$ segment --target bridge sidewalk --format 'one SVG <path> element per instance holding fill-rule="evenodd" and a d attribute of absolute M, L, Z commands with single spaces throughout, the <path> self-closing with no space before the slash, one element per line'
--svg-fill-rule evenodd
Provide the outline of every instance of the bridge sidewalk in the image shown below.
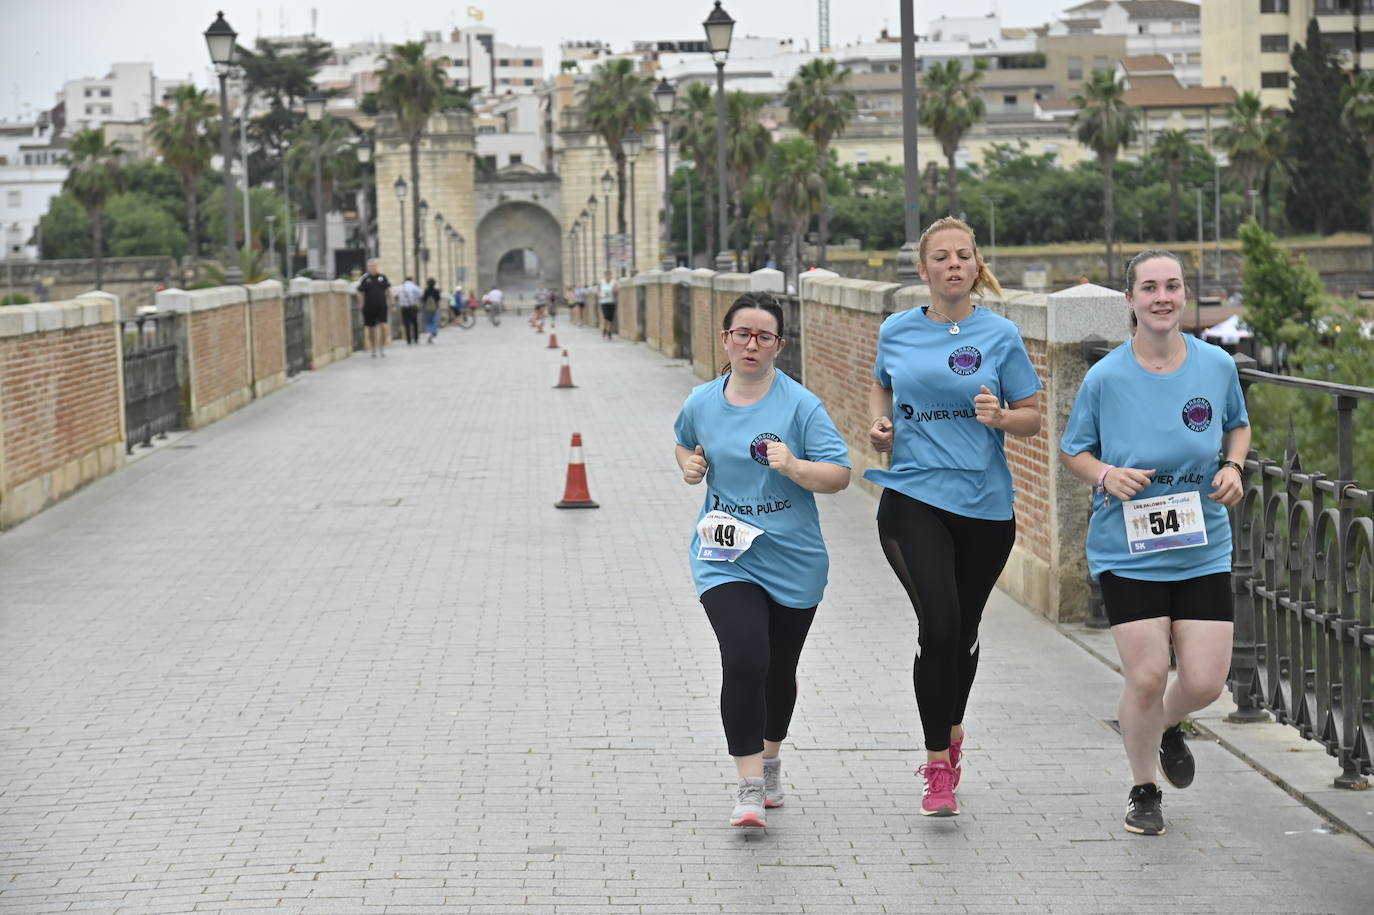
<path fill-rule="evenodd" d="M 1200 776 L 1191 790 L 1166 792 L 1167 836 L 1147 840 L 1120 829 L 1129 774 L 1114 730 L 1117 673 L 999 592 L 988 609 L 958 818 L 935 821 L 919 817 L 918 724 L 909 686 L 914 617 L 874 542 L 874 500 L 858 488 L 820 499 L 832 560 L 831 584 L 801 665 L 802 695 L 786 760 L 790 795 L 766 832 L 744 835 L 725 826 L 731 777 L 717 715 L 718 657 L 683 558 L 700 491 L 681 484 L 670 457 L 672 417 L 695 380 L 684 366 L 624 342 L 602 343 L 594 330 L 558 326 L 578 389 L 554 391 L 560 352 L 516 322 L 443 333 L 438 344 L 340 362 L 165 448 L 0 537 L 0 911 L 397 913 L 1367 912 L 1374 853 L 1215 743 L 1194 741 Z M 595 511 L 558 512 L 570 435 L 582 432 Z"/>

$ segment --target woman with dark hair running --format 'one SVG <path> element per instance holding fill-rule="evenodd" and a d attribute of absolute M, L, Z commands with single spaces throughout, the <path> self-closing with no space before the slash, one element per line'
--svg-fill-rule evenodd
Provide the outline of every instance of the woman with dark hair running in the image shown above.
<path fill-rule="evenodd" d="M 1016 539 L 1012 480 L 1004 451 L 1004 435 L 1033 436 L 1040 430 L 1039 391 L 1042 386 L 1014 323 L 974 304 L 972 294 L 1001 288 L 978 253 L 972 230 L 958 218 L 946 217 L 931 224 L 919 239 L 918 270 L 929 286 L 931 305 L 894 314 L 882 323 L 870 395 L 870 440 L 876 451 L 892 451 L 891 469 L 866 471 L 865 478 L 885 488 L 876 517 L 883 553 L 910 597 L 918 622 L 918 643 L 913 669 L 916 702 L 924 734 L 926 761 L 918 770 L 925 780 L 921 814 L 952 817 L 960 812 L 954 792 L 961 777 L 965 711 L 979 660 L 978 629 L 984 607 Z"/>
<path fill-rule="evenodd" d="M 1210 704 L 1222 692 L 1230 667 L 1234 611 L 1231 584 L 1231 529 L 1227 509 L 1243 496 L 1242 469 L 1252 438 L 1235 362 L 1221 349 L 1180 332 L 1186 294 L 1183 266 L 1175 253 L 1147 249 L 1131 260 L 1125 276 L 1133 335 L 1086 372 L 1060 444 L 1060 460 L 1069 471 L 1095 489 L 1086 547 L 1090 574 L 1098 579 L 1125 679 L 1119 705 L 1120 730 L 1132 773 L 1124 829 L 1135 834 L 1158 835 L 1166 831 L 1156 765 L 1174 788 L 1186 788 L 1194 778 L 1194 762 L 1179 724 L 1187 714 Z M 1169 682 L 1170 643 L 1177 658 L 1177 676 Z"/>
<path fill-rule="evenodd" d="M 828 559 L 813 493 L 842 491 L 851 481 L 847 448 L 818 397 L 774 367 L 783 346 L 783 310 L 770 294 L 747 294 L 735 301 L 724 317 L 720 340 L 729 361 L 729 372 L 692 390 L 675 423 L 677 462 L 687 484 L 706 482 L 706 492 L 690 547 L 691 567 L 700 599 L 719 642 L 723 672 L 721 711 L 729 753 L 734 759 L 738 781 L 731 826 L 766 827 L 765 808 L 783 805 L 780 748 L 788 730 L 797 694 L 795 675 L 799 657 L 826 584 Z"/>

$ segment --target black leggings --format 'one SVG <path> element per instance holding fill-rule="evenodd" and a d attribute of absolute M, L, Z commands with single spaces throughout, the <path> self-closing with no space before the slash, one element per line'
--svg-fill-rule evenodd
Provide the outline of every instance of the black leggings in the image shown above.
<path fill-rule="evenodd" d="M 985 603 L 1009 556 L 1015 537 L 1015 520 L 997 521 L 968 518 L 934 507 L 889 489 L 881 497 L 877 518 L 880 541 L 887 559 L 911 599 L 919 624 L 918 647 L 913 666 L 914 687 L 927 751 L 948 750 L 951 727 L 962 722 L 979 660 L 978 629 Z"/>
<path fill-rule="evenodd" d="M 721 712 L 730 755 L 749 756 L 763 751 L 763 740 L 781 741 L 786 737 L 797 695 L 795 675 L 800 655 L 817 608 L 789 608 L 774 601 L 758 584 L 730 581 L 707 590 L 700 598 L 719 641 L 722 664 Z"/>
<path fill-rule="evenodd" d="M 419 306 L 402 306 L 401 311 L 403 323 L 404 336 L 406 343 L 418 343 L 419 334 L 418 323 Z"/>

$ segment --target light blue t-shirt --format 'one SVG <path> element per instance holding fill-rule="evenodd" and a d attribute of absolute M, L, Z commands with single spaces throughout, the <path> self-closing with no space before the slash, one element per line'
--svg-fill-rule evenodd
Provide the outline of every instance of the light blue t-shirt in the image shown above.
<path fill-rule="evenodd" d="M 1006 404 L 1029 397 L 1043 386 L 1031 363 L 1016 324 L 982 307 L 959 323 L 960 334 L 950 335 L 951 324 L 933 321 L 921 307 L 890 315 L 881 326 L 873 377 L 893 393 L 894 440 L 890 468 L 866 471 L 865 479 L 944 510 L 983 520 L 1011 520 L 1014 487 L 1004 451 L 1005 432 L 978 423 L 973 400 L 984 384 Z"/>
<path fill-rule="evenodd" d="M 740 581 L 757 583 L 777 602 L 787 607 L 808 608 L 820 603 L 828 577 L 828 559 L 813 493 L 768 467 L 763 441 L 782 441 L 798 459 L 850 467 L 847 447 L 817 396 L 779 370 L 766 396 L 747 407 L 728 403 L 723 395 L 728 374 L 696 387 L 686 399 L 675 424 L 676 442 L 690 450 L 701 444 L 708 466 L 705 497 L 697 522 L 709 511 L 720 510 L 767 532 L 754 540 L 750 549 L 733 562 L 698 560 L 699 537 L 693 530 L 689 552 L 698 595 L 722 583 Z"/>
<path fill-rule="evenodd" d="M 1069 456 L 1087 451 L 1110 465 L 1156 470 L 1152 483 L 1138 493 L 1136 499 L 1193 491 L 1199 491 L 1207 537 L 1205 545 L 1133 555 L 1129 550 L 1121 501 L 1095 494 L 1086 545 L 1090 573 L 1095 579 L 1104 571 L 1139 580 L 1164 581 L 1197 577 L 1231 570 L 1231 530 L 1226 506 L 1208 498 L 1218 468 L 1223 432 L 1250 424 L 1234 360 L 1221 348 L 1186 335 L 1188 350 L 1182 366 L 1168 375 L 1149 372 L 1139 364 L 1128 340 L 1089 369 L 1078 392 L 1059 448 Z"/>

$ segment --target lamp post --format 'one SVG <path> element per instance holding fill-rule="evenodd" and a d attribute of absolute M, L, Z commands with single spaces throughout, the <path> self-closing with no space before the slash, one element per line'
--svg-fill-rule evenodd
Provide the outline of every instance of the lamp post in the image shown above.
<path fill-rule="evenodd" d="M 630 168 L 630 209 L 631 221 L 630 244 L 630 270 L 632 275 L 638 274 L 637 258 L 637 217 L 635 173 L 635 166 L 638 154 L 643 150 L 643 140 L 636 132 L 632 131 L 624 138 L 623 146 Z"/>
<path fill-rule="evenodd" d="M 421 198 L 418 205 L 417 235 L 416 240 L 416 276 L 417 284 L 421 275 L 428 270 L 429 251 L 425 243 L 425 227 L 429 206 L 426 199 Z"/>
<path fill-rule="evenodd" d="M 720 0 L 716 0 L 714 7 L 703 24 L 709 50 L 715 63 L 717 74 L 716 111 L 718 232 L 721 248 L 716 257 L 716 269 L 721 272 L 729 272 L 734 269 L 733 256 L 727 249 L 726 170 L 724 67 L 730 47 L 734 21 L 722 7 Z"/>
<path fill-rule="evenodd" d="M 694 204 L 691 178 L 691 174 L 695 163 L 689 160 L 681 160 L 679 164 L 683 167 L 686 183 L 686 215 L 687 243 L 686 260 L 688 269 L 694 269 L 694 247 L 693 216 Z"/>
<path fill-rule="evenodd" d="M 434 245 L 436 256 L 436 266 L 435 273 L 438 281 L 442 282 L 444 277 L 443 270 L 443 246 L 445 242 L 444 229 L 444 218 L 437 210 L 434 219 L 435 226 L 434 239 Z"/>
<path fill-rule="evenodd" d="M 919 283 L 918 260 L 918 241 L 921 230 L 920 203 L 920 175 L 917 138 L 918 123 L 913 0 L 900 0 L 902 110 L 904 161 L 905 216 L 904 224 L 905 240 L 899 251 L 897 259 L 897 280 L 903 287 Z"/>
<path fill-rule="evenodd" d="M 458 283 L 465 283 L 466 277 L 465 239 L 461 232 L 455 231 L 456 239 L 458 247 L 458 256 L 459 262 Z"/>
<path fill-rule="evenodd" d="M 569 242 L 571 258 L 571 273 L 574 286 L 579 283 L 580 275 L 578 226 L 575 222 L 569 232 Z"/>
<path fill-rule="evenodd" d="M 371 257 L 373 253 L 370 213 L 368 206 L 368 191 L 369 185 L 367 169 L 363 169 L 362 206 L 365 254 L 365 259 Z M 364 137 L 356 146 L 356 155 L 359 163 L 365 166 L 370 164 L 374 147 L 371 141 Z"/>
<path fill-rule="evenodd" d="M 1220 170 L 1223 154 L 1218 152 L 1214 157 L 1214 227 L 1215 257 L 1215 282 L 1220 286 L 1222 277 L 1221 254 L 1220 189 Z"/>
<path fill-rule="evenodd" d="M 294 266 L 294 239 L 292 235 L 291 210 L 291 191 L 287 167 L 287 149 L 283 149 L 280 156 L 281 186 L 283 197 L 283 277 L 289 279 Z"/>
<path fill-rule="evenodd" d="M 402 176 L 398 176 L 393 185 L 399 205 L 400 217 L 402 266 L 401 277 L 403 281 L 407 271 L 405 219 L 405 200 L 407 189 L 407 184 Z"/>
<path fill-rule="evenodd" d="M 603 192 L 603 203 L 605 215 L 605 230 L 601 239 L 605 263 L 604 270 L 611 270 L 611 263 L 609 242 L 611 215 L 609 204 L 609 196 L 615 182 L 609 171 L 605 170 L 600 180 L 601 187 Z"/>
<path fill-rule="evenodd" d="M 1198 283 L 1195 295 L 1195 330 L 1197 335 L 1201 337 L 1200 300 L 1204 283 L 1205 261 L 1203 254 L 1203 234 L 1204 230 L 1202 200 L 1203 188 L 1200 186 L 1195 188 L 1196 198 L 1197 228 L 1197 237 Z"/>
<path fill-rule="evenodd" d="M 317 222 L 318 242 L 318 267 L 323 279 L 331 279 L 331 272 L 327 264 L 326 220 L 324 205 L 320 137 L 325 108 L 325 98 L 320 92 L 314 92 L 304 99 L 307 118 L 313 124 L 314 192 Z"/>
<path fill-rule="evenodd" d="M 457 248 L 455 238 L 456 234 L 452 226 L 446 223 L 445 226 L 445 236 L 448 247 L 448 251 L 450 263 L 450 277 L 445 278 L 445 283 L 455 288 L 458 282 L 457 277 Z"/>
<path fill-rule="evenodd" d="M 660 242 L 664 252 L 661 265 L 662 270 L 670 270 L 675 264 L 671 241 L 672 213 L 670 154 L 670 119 L 675 106 L 675 91 L 672 85 L 663 77 L 654 91 L 654 97 L 661 120 L 662 131 L 664 180 L 662 211 L 663 215 Z"/>
<path fill-rule="evenodd" d="M 594 241 L 597 237 L 596 220 L 596 215 L 598 208 L 598 202 L 594 193 L 590 193 L 588 198 L 585 211 L 590 215 L 590 232 L 589 237 L 593 242 L 593 252 L 594 250 Z M 593 261 L 586 265 L 590 273 L 594 276 L 596 269 L 596 263 Z M 610 218 L 609 210 L 605 216 L 608 223 Z"/>
<path fill-rule="evenodd" d="M 227 22 L 221 10 L 204 34 L 212 61 L 215 66 L 219 81 L 221 120 L 221 151 L 225 196 L 224 215 L 226 231 L 226 258 L 225 281 L 229 286 L 242 283 L 242 273 L 237 261 L 236 233 L 235 229 L 233 177 L 231 172 L 232 154 L 230 146 L 230 125 L 227 98 L 226 80 L 235 56 L 237 34 Z"/>

